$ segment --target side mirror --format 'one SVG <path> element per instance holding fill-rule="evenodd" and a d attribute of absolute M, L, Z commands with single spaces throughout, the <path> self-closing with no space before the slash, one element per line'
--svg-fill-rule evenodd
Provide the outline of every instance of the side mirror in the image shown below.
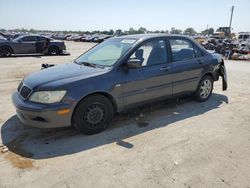
<path fill-rule="evenodd" d="M 127 66 L 130 68 L 137 68 L 141 67 L 141 61 L 138 59 L 129 59 L 127 63 Z"/>

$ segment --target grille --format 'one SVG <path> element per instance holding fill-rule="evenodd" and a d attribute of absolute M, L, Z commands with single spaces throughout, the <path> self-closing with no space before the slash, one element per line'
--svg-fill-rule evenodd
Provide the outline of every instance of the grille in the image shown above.
<path fill-rule="evenodd" d="M 32 91 L 32 89 L 31 89 L 27 86 L 25 84 L 21 83 L 18 87 L 18 91 L 21 96 L 25 99 L 29 96 Z"/>

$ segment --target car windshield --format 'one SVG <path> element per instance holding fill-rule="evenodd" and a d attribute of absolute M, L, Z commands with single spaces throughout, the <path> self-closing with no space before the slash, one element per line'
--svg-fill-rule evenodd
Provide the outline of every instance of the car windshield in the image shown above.
<path fill-rule="evenodd" d="M 118 59 L 124 55 L 133 45 L 136 41 L 136 39 L 112 38 L 96 46 L 79 57 L 74 61 L 79 64 L 85 64 L 86 66 L 86 63 L 94 65 L 108 66 L 112 66 L 116 63 Z"/>
<path fill-rule="evenodd" d="M 23 37 L 24 36 L 20 36 L 14 39 L 13 40 L 13 41 L 18 42 L 18 40 L 22 39 Z"/>

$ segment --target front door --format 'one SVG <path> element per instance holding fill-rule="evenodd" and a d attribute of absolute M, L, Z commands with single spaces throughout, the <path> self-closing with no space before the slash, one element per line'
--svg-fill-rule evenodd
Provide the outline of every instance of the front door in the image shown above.
<path fill-rule="evenodd" d="M 172 95 L 172 81 L 171 66 L 169 62 L 165 39 L 163 38 L 159 38 L 151 40 L 145 42 L 135 50 L 135 52 L 131 55 L 130 59 L 136 59 L 141 62 L 141 66 L 137 68 L 130 68 L 123 72 L 122 78 L 123 82 L 122 84 L 124 107 L 139 103 L 155 99 L 162 97 L 167 97 Z"/>
<path fill-rule="evenodd" d="M 14 48 L 15 53 L 20 54 L 25 54 L 36 53 L 36 37 L 34 36 L 26 36 L 22 37 L 16 44 L 15 42 L 15 50 Z"/>

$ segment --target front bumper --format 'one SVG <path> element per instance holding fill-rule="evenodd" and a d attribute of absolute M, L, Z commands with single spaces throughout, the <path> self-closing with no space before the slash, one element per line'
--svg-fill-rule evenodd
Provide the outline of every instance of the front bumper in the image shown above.
<path fill-rule="evenodd" d="M 70 126 L 71 122 L 72 110 L 69 111 L 69 113 L 63 115 L 59 115 L 57 111 L 65 109 L 70 109 L 70 105 L 68 104 L 55 104 L 51 105 L 35 103 L 25 100 L 23 100 L 20 96 L 18 92 L 14 92 L 12 96 L 12 101 L 14 105 L 16 108 L 16 112 L 18 117 L 23 124 L 34 127 L 43 128 L 54 128 Z"/>

